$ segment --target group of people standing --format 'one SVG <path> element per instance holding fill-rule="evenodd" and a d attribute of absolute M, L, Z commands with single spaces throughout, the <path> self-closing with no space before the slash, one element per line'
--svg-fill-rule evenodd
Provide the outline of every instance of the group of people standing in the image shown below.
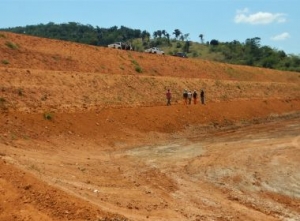
<path fill-rule="evenodd" d="M 194 104 L 197 104 L 198 96 L 198 94 L 196 90 L 192 91 L 188 91 L 186 88 L 183 92 L 183 97 L 185 106 L 186 105 L 191 105 L 192 103 L 192 99 Z M 167 105 L 171 105 L 171 101 L 172 95 L 170 89 L 168 89 L 166 93 Z M 200 90 L 200 98 L 201 104 L 205 105 L 205 94 L 204 90 Z"/>
<path fill-rule="evenodd" d="M 191 105 L 192 103 L 192 99 L 194 104 L 197 104 L 198 98 L 198 94 L 196 90 L 195 89 L 192 93 L 192 91 L 188 91 L 186 88 L 183 92 L 183 97 L 185 106 L 186 105 Z M 205 95 L 204 90 L 201 90 L 200 93 L 200 98 L 201 104 L 205 104 Z"/>

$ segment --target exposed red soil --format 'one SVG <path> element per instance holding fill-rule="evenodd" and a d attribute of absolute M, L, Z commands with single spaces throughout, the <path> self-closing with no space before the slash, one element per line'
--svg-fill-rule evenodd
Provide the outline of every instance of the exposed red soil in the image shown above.
<path fill-rule="evenodd" d="M 300 114 L 300 75 L 296 73 L 218 63 L 197 59 L 183 59 L 171 56 L 150 55 L 145 53 L 124 51 L 2 32 L 0 36 L 0 196 L 0 220 L 300 220 L 299 172 Z M 206 105 L 184 105 L 182 99 L 183 89 L 206 91 Z M 169 87 L 173 93 L 172 106 L 166 106 L 165 93 Z M 142 73 L 135 71 L 138 65 Z"/>

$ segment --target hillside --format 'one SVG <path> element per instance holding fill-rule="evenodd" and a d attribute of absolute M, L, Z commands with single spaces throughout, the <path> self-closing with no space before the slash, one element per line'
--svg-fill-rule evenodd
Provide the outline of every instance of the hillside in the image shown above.
<path fill-rule="evenodd" d="M 293 169 L 299 167 L 300 77 L 299 73 L 225 64 L 190 58 L 184 59 L 167 55 L 162 56 L 130 51 L 125 51 L 16 34 L 0 32 L 0 125 L 0 195 L 0 220 L 288 220 L 296 220 L 300 217 L 299 172 Z M 206 105 L 183 105 L 182 94 L 184 89 L 200 91 L 204 89 L 206 93 Z M 171 89 L 173 96 L 171 106 L 166 106 L 165 91 Z M 285 183 L 279 178 L 286 173 L 290 174 Z M 279 170 L 275 165 L 281 165 Z"/>
<path fill-rule="evenodd" d="M 300 72 L 300 57 L 292 54 L 287 54 L 283 51 L 265 45 L 261 45 L 259 37 L 247 38 L 243 43 L 236 40 L 228 42 L 220 42 L 214 39 L 204 42 L 202 34 L 201 43 L 190 41 L 187 34 L 183 34 L 178 28 L 173 31 L 174 38 L 164 30 L 160 30 L 154 31 L 152 35 L 146 30 L 133 29 L 123 26 L 119 27 L 115 26 L 108 28 L 93 27 L 92 25 L 84 25 L 76 22 L 72 22 L 57 24 L 50 22 L 47 24 L 29 25 L 22 27 L 15 27 L 4 29 L 0 29 L 0 31 L 6 31 L 21 34 L 26 33 L 27 35 L 74 42 L 91 45 L 105 46 L 120 41 L 130 43 L 135 51 L 143 51 L 151 47 L 159 47 L 164 50 L 165 54 L 172 55 L 182 51 L 187 53 L 188 57 L 199 58 L 206 60 L 217 61 L 225 63 L 267 68 L 279 70 Z"/>

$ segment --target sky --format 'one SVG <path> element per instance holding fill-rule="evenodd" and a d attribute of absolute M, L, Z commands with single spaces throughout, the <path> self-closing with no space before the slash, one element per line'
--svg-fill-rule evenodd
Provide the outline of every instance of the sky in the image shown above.
<path fill-rule="evenodd" d="M 221 42 L 230 42 L 236 40 L 244 44 L 246 39 L 259 37 L 261 46 L 268 46 L 277 50 L 282 50 L 287 54 L 300 55 L 300 15 L 299 11 L 300 5 L 300 0 L 0 0 L 0 28 L 5 28 L 30 25 L 45 24 L 52 22 L 59 24 L 71 22 L 76 22 L 85 25 L 92 25 L 93 27 L 108 28 L 115 26 L 123 26 L 134 29 L 146 30 L 152 35 L 154 31 L 161 30 L 167 31 L 174 38 L 173 31 L 178 28 L 183 34 L 188 34 L 188 40 L 200 42 L 199 34 L 202 34 L 205 42 L 215 39 Z"/>

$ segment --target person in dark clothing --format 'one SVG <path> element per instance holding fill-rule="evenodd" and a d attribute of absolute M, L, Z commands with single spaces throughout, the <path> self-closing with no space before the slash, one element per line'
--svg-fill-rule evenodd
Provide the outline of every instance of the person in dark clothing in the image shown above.
<path fill-rule="evenodd" d="M 188 92 L 186 88 L 183 93 L 184 104 L 187 105 L 188 96 Z"/>
<path fill-rule="evenodd" d="M 204 90 L 201 90 L 200 95 L 201 100 L 201 104 L 205 104 L 205 94 Z"/>
<path fill-rule="evenodd" d="M 170 90 L 169 88 L 166 94 L 167 104 L 168 105 L 166 106 L 171 105 L 171 101 L 172 95 L 170 91 Z"/>
<path fill-rule="evenodd" d="M 194 90 L 193 94 L 193 98 L 194 104 L 197 104 L 197 99 L 198 95 L 196 90 Z"/>

